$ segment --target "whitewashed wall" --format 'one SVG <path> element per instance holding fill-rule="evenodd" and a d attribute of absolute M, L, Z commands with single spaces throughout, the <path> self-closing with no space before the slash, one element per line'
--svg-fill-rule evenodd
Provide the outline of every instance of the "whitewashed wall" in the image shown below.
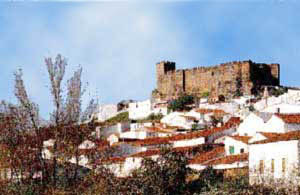
<path fill-rule="evenodd" d="M 172 113 L 171 113 L 161 119 L 161 122 L 166 124 L 170 126 L 177 126 L 182 127 L 187 129 L 191 129 L 193 124 L 194 124 L 194 121 L 189 120 L 183 116 L 184 114 L 185 113 L 174 112 Z"/>
<path fill-rule="evenodd" d="M 227 129 L 223 131 L 217 132 L 213 134 L 208 137 L 206 143 L 214 143 L 214 141 L 224 136 L 227 136 L 232 135 L 236 133 L 236 129 L 234 128 L 229 128 L 231 129 Z"/>
<path fill-rule="evenodd" d="M 265 123 L 265 127 L 261 130 L 259 131 L 264 132 L 269 132 L 280 133 L 284 133 L 285 131 L 285 123 L 281 120 L 283 119 L 281 119 L 275 115 L 273 115 L 270 120 Z"/>
<path fill-rule="evenodd" d="M 295 176 L 295 169 L 298 173 L 299 155 L 299 140 L 294 140 L 292 141 L 283 141 L 271 143 L 261 144 L 256 144 L 250 145 L 249 150 L 249 176 L 250 184 L 265 182 L 270 182 L 271 179 L 283 179 L 286 181 Z M 259 173 L 259 168 L 260 160 L 264 160 L 264 173 L 262 174 Z M 287 172 L 283 173 L 282 168 L 282 160 L 284 157 L 286 160 L 286 171 Z M 272 159 L 274 159 L 274 173 L 271 172 L 271 167 Z"/>
<path fill-rule="evenodd" d="M 244 153 L 248 153 L 248 145 L 240 141 L 234 139 L 230 137 L 226 136 L 225 139 L 224 143 L 225 145 L 225 151 L 226 155 L 234 155 L 241 154 L 241 149 L 244 149 Z M 234 153 L 232 154 L 230 154 L 230 146 L 233 146 L 234 148 Z"/>
<path fill-rule="evenodd" d="M 99 106 L 98 113 L 96 113 L 96 114 L 98 121 L 102 122 L 112 117 L 113 117 L 118 114 L 117 107 L 117 105 L 109 104 L 111 105 L 101 105 Z"/>
<path fill-rule="evenodd" d="M 300 124 L 285 124 L 285 132 L 295 131 L 299 131 L 300 129 Z"/>
<path fill-rule="evenodd" d="M 152 111 L 152 113 L 156 114 L 160 114 L 164 115 L 164 116 L 168 114 L 168 108 L 166 107 L 157 107 L 159 108 L 154 108 Z"/>
<path fill-rule="evenodd" d="M 265 124 L 262 118 L 261 118 L 255 114 L 254 113 L 250 113 L 239 126 L 237 129 L 238 134 L 241 136 L 253 136 L 255 135 L 257 131 L 262 131 L 264 128 L 265 130 Z"/>
<path fill-rule="evenodd" d="M 98 131 L 99 131 L 100 136 L 106 137 L 106 138 L 113 134 L 120 134 L 124 132 L 130 131 L 130 122 L 122 122 L 124 123 L 119 123 L 115 125 L 107 127 L 102 128 L 99 130 L 95 130 Z"/>
<path fill-rule="evenodd" d="M 150 100 L 146 100 L 146 101 L 130 103 L 129 106 L 128 113 L 129 111 L 129 118 L 132 119 L 142 119 L 148 117 L 151 113 L 151 102 Z"/>
<path fill-rule="evenodd" d="M 259 141 L 260 141 L 268 139 L 260 133 L 257 133 L 249 139 L 249 143 L 253 143 Z"/>
<path fill-rule="evenodd" d="M 173 148 L 180 147 L 194 146 L 202 144 L 206 143 L 205 142 L 205 138 L 203 137 L 198 138 L 185 140 L 174 141 L 173 144 Z"/>

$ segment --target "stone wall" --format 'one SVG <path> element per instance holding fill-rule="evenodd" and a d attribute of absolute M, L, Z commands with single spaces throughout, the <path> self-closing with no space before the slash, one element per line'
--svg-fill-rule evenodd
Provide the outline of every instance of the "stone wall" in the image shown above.
<path fill-rule="evenodd" d="M 162 61 L 156 65 L 157 71 L 157 88 L 155 98 L 168 99 L 176 98 L 179 94 L 184 93 L 201 97 L 204 93 L 209 92 L 211 98 L 216 98 L 223 94 L 226 97 L 232 96 L 238 92 L 245 95 L 249 95 L 258 93 L 262 86 L 268 85 L 271 86 L 278 86 L 280 83 L 279 79 L 280 71 L 279 64 L 259 64 L 251 61 L 231 62 L 210 67 L 200 67 L 189 69 L 176 70 L 175 62 L 168 62 Z"/>

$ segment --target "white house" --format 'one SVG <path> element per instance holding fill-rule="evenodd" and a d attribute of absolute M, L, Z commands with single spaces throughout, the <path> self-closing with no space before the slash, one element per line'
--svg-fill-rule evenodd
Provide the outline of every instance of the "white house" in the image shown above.
<path fill-rule="evenodd" d="M 196 119 L 193 117 L 188 116 L 184 116 L 184 113 L 176 112 L 172 112 L 174 113 L 171 113 L 161 119 L 161 123 L 167 124 L 167 125 L 171 126 L 175 126 L 182 127 L 186 129 L 191 129 L 193 124 L 194 124 Z"/>
<path fill-rule="evenodd" d="M 153 106 L 152 113 L 156 114 L 160 114 L 164 115 L 164 116 L 168 114 L 168 106 L 167 102 L 161 102 L 163 103 L 158 103 Z"/>
<path fill-rule="evenodd" d="M 300 105 L 299 106 L 300 94 L 300 90 L 298 89 L 288 89 L 288 92 L 283 94 L 278 97 L 273 96 L 262 100 L 254 104 L 255 109 L 263 112 L 267 112 L 276 113 L 279 107 L 281 113 L 299 113 Z"/>
<path fill-rule="evenodd" d="M 277 136 L 281 136 L 280 135 L 279 133 L 261 132 L 257 132 L 256 134 L 249 139 L 248 143 L 250 144 L 256 142 L 265 140 L 270 139 Z"/>
<path fill-rule="evenodd" d="M 151 105 L 151 101 L 149 100 L 145 100 L 147 101 L 137 102 L 129 103 L 129 108 L 128 110 L 129 114 L 129 118 L 132 119 L 136 120 L 137 119 L 142 119 L 148 117 L 152 112 Z"/>
<path fill-rule="evenodd" d="M 110 126 L 102 127 L 103 128 L 97 127 L 96 131 L 96 134 L 98 138 L 102 136 L 107 138 L 108 137 L 113 134 L 119 134 L 130 131 L 130 122 L 121 122 L 123 123 L 118 123 L 114 125 Z"/>
<path fill-rule="evenodd" d="M 169 140 L 173 143 L 173 147 L 184 147 L 184 146 L 188 147 L 203 144 L 211 144 L 215 142 L 215 140 L 216 140 L 222 137 L 232 135 L 236 132 L 236 126 L 240 123 L 239 118 L 233 118 L 223 125 L 224 126 L 209 129 L 192 132 L 184 134 L 179 134 L 174 136 L 168 137 L 168 141 Z"/>
<path fill-rule="evenodd" d="M 300 130 L 300 114 L 274 114 L 271 118 L 265 125 L 265 127 L 260 131 L 264 132 L 283 133 L 291 131 L 295 131 Z"/>
<path fill-rule="evenodd" d="M 226 156 L 225 155 L 225 148 L 222 146 L 214 148 L 212 150 L 204 153 L 201 153 L 197 155 L 189 161 L 189 163 L 188 167 L 192 169 L 197 170 L 199 171 L 204 169 L 207 167 L 207 163 L 213 160 L 218 158 Z"/>
<path fill-rule="evenodd" d="M 107 138 L 107 140 L 111 146 L 112 145 L 115 143 L 119 142 L 119 138 L 116 134 L 112 134 Z"/>
<path fill-rule="evenodd" d="M 127 157 L 115 158 L 108 159 L 106 162 L 101 162 L 104 163 L 106 168 L 110 169 L 114 174 L 117 177 L 126 177 L 130 176 L 133 171 L 141 167 L 143 158 L 150 158 L 153 160 L 157 160 L 160 154 L 160 151 L 158 150 L 150 150 L 152 151 L 147 151 L 135 154 Z"/>
<path fill-rule="evenodd" d="M 174 148 L 181 147 L 189 147 L 198 145 L 205 144 L 205 137 L 195 137 L 197 138 L 190 139 L 186 139 L 173 141 L 173 146 Z"/>
<path fill-rule="evenodd" d="M 288 114 L 295 113 L 299 113 L 300 111 L 300 106 L 299 104 L 295 104 L 279 103 L 281 104 L 277 104 L 270 106 L 269 106 L 262 110 L 262 112 L 274 113 L 278 113 L 276 112 L 280 111 L 280 113 L 284 113 Z"/>
<path fill-rule="evenodd" d="M 278 181 L 286 183 L 297 181 L 299 182 L 299 161 L 300 131 L 293 131 L 295 132 L 284 133 L 262 141 L 255 142 L 249 146 L 249 178 L 250 184 L 254 184 L 261 183 L 269 184 Z"/>
<path fill-rule="evenodd" d="M 226 155 L 236 155 L 246 153 L 248 153 L 248 143 L 251 137 L 247 136 L 226 136 L 225 139 L 224 143 L 225 147 Z"/>
<path fill-rule="evenodd" d="M 117 115 L 118 113 L 117 105 L 109 104 L 107 105 L 100 105 L 97 113 L 94 114 L 98 117 L 96 117 L 99 122 L 102 122 L 108 119 Z"/>
<path fill-rule="evenodd" d="M 236 173 L 238 174 L 240 173 L 238 173 L 241 168 L 246 168 L 247 172 L 248 170 L 248 154 L 240 154 L 236 155 L 232 155 L 219 158 L 211 161 L 204 165 L 208 166 L 212 166 L 214 168 L 212 169 L 221 170 L 228 170 L 237 169 Z"/>
<path fill-rule="evenodd" d="M 133 139 L 145 139 L 151 137 L 155 137 L 157 134 L 155 132 L 151 132 L 144 129 L 140 129 L 140 130 L 131 131 L 123 133 L 120 134 L 120 138 Z"/>
<path fill-rule="evenodd" d="M 84 142 L 80 144 L 78 148 L 81 149 L 90 149 L 95 148 L 96 144 L 95 146 L 95 143 L 89 140 L 85 140 Z"/>
<path fill-rule="evenodd" d="M 263 131 L 263 129 L 267 129 L 265 127 L 265 123 L 271 118 L 272 114 L 262 113 L 255 113 L 251 112 L 243 121 L 238 128 L 237 131 L 240 136 L 253 136 L 257 133 L 255 132 Z"/>

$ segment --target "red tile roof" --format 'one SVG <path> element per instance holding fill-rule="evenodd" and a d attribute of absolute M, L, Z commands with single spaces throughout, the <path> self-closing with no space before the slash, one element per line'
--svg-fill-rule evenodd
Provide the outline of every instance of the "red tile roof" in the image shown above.
<path fill-rule="evenodd" d="M 269 138 L 270 138 L 280 135 L 280 133 L 264 132 L 257 132 L 263 135 L 264 137 Z"/>
<path fill-rule="evenodd" d="M 224 146 L 220 146 L 222 147 L 218 147 L 208 152 L 204 153 L 202 153 L 198 155 L 191 160 L 190 159 L 189 164 L 201 164 L 208 161 L 212 160 L 223 155 L 225 155 L 225 150 Z"/>
<path fill-rule="evenodd" d="M 204 148 L 207 146 L 211 146 L 213 148 L 222 148 L 225 153 L 224 147 L 219 144 L 201 144 L 199 145 L 183 147 L 171 148 L 170 151 L 173 152 L 181 153 L 190 152 L 203 152 L 203 150 L 208 150 Z M 134 154 L 129 157 L 147 157 L 155 155 L 159 155 L 163 153 L 164 152 L 160 149 L 151 149 L 153 150 L 149 150 L 135 154 Z"/>
<path fill-rule="evenodd" d="M 128 143 L 133 145 L 136 146 L 141 146 L 156 145 L 166 144 L 170 144 L 170 140 L 165 137 L 155 137 L 153 138 L 148 138 L 141 140 L 129 142 Z"/>
<path fill-rule="evenodd" d="M 193 132 L 188 133 L 184 134 L 178 134 L 173 136 L 167 137 L 145 138 L 147 139 L 135 141 L 133 142 L 128 142 L 131 144 L 138 146 L 154 145 L 161 144 L 169 144 L 174 141 L 184 140 L 200 138 L 201 137 L 208 137 L 216 133 L 224 131 L 236 126 L 240 124 L 240 118 L 238 117 L 232 117 L 228 122 L 223 125 L 223 126 L 210 129 Z"/>
<path fill-rule="evenodd" d="M 201 114 L 205 114 L 212 113 L 215 115 L 224 115 L 229 114 L 224 111 L 219 109 L 198 109 L 196 110 L 195 111 Z"/>
<path fill-rule="evenodd" d="M 211 109 L 196 109 L 195 111 L 202 114 L 212 113 L 214 111 Z"/>
<path fill-rule="evenodd" d="M 141 157 L 143 158 L 156 155 L 160 155 L 162 153 L 161 150 L 156 149 L 154 150 L 149 150 L 135 154 L 130 156 L 131 157 Z"/>
<path fill-rule="evenodd" d="M 274 134 L 270 137 L 268 139 L 259 141 L 252 143 L 253 144 L 262 144 L 276 142 L 283 141 L 300 140 L 300 130 L 296 131 L 294 131 L 286 133 L 280 133 Z"/>
<path fill-rule="evenodd" d="M 275 114 L 276 116 L 280 118 L 286 123 L 296 124 L 300 124 L 300 114 Z"/>
<path fill-rule="evenodd" d="M 233 139 L 238 140 L 236 141 L 240 141 L 246 144 L 248 144 L 248 143 L 251 138 L 250 136 L 228 136 L 231 137 Z"/>
<path fill-rule="evenodd" d="M 103 159 L 97 162 L 96 164 L 100 164 L 105 163 L 103 164 L 116 163 L 121 163 L 125 162 L 126 158 L 127 157 L 113 157 L 111 158 Z"/>
<path fill-rule="evenodd" d="M 248 161 L 248 154 L 241 154 L 237 155 L 232 155 L 223 157 L 210 161 L 207 163 L 204 164 L 206 165 L 213 165 L 228 164 L 232 164 L 236 162 L 243 162 Z"/>
<path fill-rule="evenodd" d="M 185 118 L 185 119 L 194 121 L 197 120 L 195 117 L 189 116 L 183 116 L 185 115 L 181 116 Z"/>

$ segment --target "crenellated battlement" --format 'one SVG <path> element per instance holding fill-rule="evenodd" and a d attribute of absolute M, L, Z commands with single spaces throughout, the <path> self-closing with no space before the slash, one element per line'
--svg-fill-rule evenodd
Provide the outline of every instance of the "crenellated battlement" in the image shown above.
<path fill-rule="evenodd" d="M 162 99 L 170 99 L 175 97 L 182 92 L 201 97 L 201 94 L 208 92 L 210 93 L 212 98 L 220 97 L 220 95 L 231 96 L 236 93 L 241 93 L 247 95 L 256 94 L 260 90 L 262 86 L 267 85 L 276 86 L 280 85 L 280 64 L 273 64 L 255 63 L 250 60 L 247 61 L 235 61 L 207 67 L 205 66 L 200 66 L 189 69 L 176 69 L 176 65 L 175 62 L 164 61 L 157 63 L 156 67 L 157 69 L 157 90 L 161 96 Z"/>

